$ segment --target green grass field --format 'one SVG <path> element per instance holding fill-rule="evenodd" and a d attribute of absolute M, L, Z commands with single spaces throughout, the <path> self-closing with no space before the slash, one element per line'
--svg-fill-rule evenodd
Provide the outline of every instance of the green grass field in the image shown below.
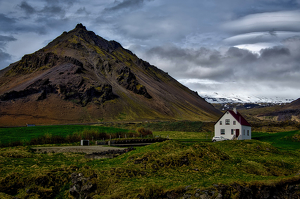
<path fill-rule="evenodd" d="M 51 126 L 40 126 L 26 127 L 4 128 L 0 128 L 0 144 L 10 143 L 18 141 L 27 142 L 29 142 L 31 139 L 40 137 L 45 135 L 58 136 L 66 137 L 67 135 L 71 135 L 75 133 L 81 132 L 85 130 L 94 130 L 101 133 L 101 132 L 111 134 L 122 132 L 130 132 L 128 131 L 130 130 L 111 127 L 96 126 L 78 125 L 55 125 Z"/>
<path fill-rule="evenodd" d="M 71 184 L 70 175 L 74 172 L 81 173 L 85 176 L 96 176 L 90 182 L 97 188 L 89 195 L 94 198 L 154 198 L 169 192 L 182 192 L 189 186 L 187 193 L 194 195 L 196 190 L 213 188 L 215 184 L 224 184 L 230 186 L 235 183 L 251 185 L 272 185 L 279 182 L 300 179 L 299 175 L 300 169 L 300 150 L 299 141 L 295 141 L 294 136 L 300 134 L 300 131 L 295 131 L 276 133 L 259 133 L 253 132 L 253 140 L 214 142 L 209 141 L 203 142 L 212 134 L 205 132 L 161 131 L 153 131 L 154 135 L 169 136 L 172 140 L 143 147 L 139 147 L 135 150 L 112 159 L 100 159 L 96 160 L 86 159 L 83 154 L 75 153 L 61 153 L 35 154 L 30 151 L 30 146 L 6 147 L 0 149 L 0 197 L 9 198 L 7 194 L 16 196 L 20 198 L 70 198 L 69 191 Z M 36 126 L 31 135 L 40 135 L 51 132 L 52 130 L 36 132 L 41 128 Z M 71 131 L 67 126 L 64 132 L 73 132 L 83 130 L 87 126 L 82 126 L 78 129 L 73 126 Z M 105 128 L 101 130 L 109 130 Z"/>
<path fill-rule="evenodd" d="M 203 141 L 211 141 L 211 139 L 213 136 L 214 135 L 210 132 L 191 132 L 173 131 L 155 131 L 154 130 L 153 135 L 158 136 L 165 138 L 167 138 L 168 136 L 169 139 L 181 141 L 185 142 L 190 141 L 190 142 Z"/>
<path fill-rule="evenodd" d="M 256 132 L 252 133 L 252 139 L 258 140 L 263 142 L 267 142 L 271 144 L 273 146 L 283 150 L 299 150 L 300 148 L 300 143 L 294 140 L 293 140 L 292 136 L 295 135 L 300 134 L 300 131 L 288 131 L 286 132 L 270 133 L 266 133 Z"/>

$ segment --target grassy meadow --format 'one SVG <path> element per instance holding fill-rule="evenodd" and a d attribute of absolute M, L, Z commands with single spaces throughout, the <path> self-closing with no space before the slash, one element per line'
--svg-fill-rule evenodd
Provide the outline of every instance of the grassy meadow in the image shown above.
<path fill-rule="evenodd" d="M 22 127 L 4 128 L 0 128 L 0 144 L 6 144 L 11 143 L 20 142 L 24 144 L 29 144 L 30 140 L 34 139 L 45 136 L 43 137 L 59 136 L 64 138 L 76 134 L 80 134 L 84 139 L 84 132 L 93 132 L 110 134 L 112 135 L 120 133 L 129 133 L 131 130 L 111 127 L 96 126 L 80 125 L 54 125 L 52 126 L 42 126 Z"/>
<path fill-rule="evenodd" d="M 29 146 L 4 147 L 0 148 L 0 198 L 13 198 L 12 195 L 21 198 L 73 198 L 68 191 L 71 186 L 71 173 L 81 173 L 87 177 L 92 176 L 88 182 L 94 186 L 93 192 L 88 195 L 93 198 L 161 198 L 171 193 L 175 195 L 187 193 L 193 196 L 200 190 L 205 190 L 213 188 L 217 185 L 224 184 L 230 186 L 235 183 L 243 184 L 247 186 L 258 185 L 273 185 L 277 183 L 288 181 L 300 181 L 300 131 L 294 131 L 274 133 L 265 133 L 253 132 L 253 139 L 241 141 L 228 141 L 212 143 L 208 137 L 212 136 L 212 132 L 199 132 L 194 130 L 200 126 L 195 125 L 192 129 L 175 131 L 167 127 L 152 129 L 154 135 L 159 135 L 163 137 L 169 136 L 171 140 L 142 147 L 137 147 L 135 150 L 112 159 L 86 159 L 84 154 L 78 153 L 58 153 L 38 154 L 32 153 Z M 74 132 L 81 131 L 75 128 Z M 229 192 L 228 198 L 232 197 Z"/>

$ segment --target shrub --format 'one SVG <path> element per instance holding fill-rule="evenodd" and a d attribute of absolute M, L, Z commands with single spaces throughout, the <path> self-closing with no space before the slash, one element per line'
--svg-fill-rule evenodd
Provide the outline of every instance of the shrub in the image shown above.
<path fill-rule="evenodd" d="M 78 134 L 81 138 L 81 139 L 92 140 L 96 140 L 109 139 L 110 137 L 110 135 L 106 133 L 102 132 L 97 131 L 99 130 L 93 129 L 85 129 L 84 131 Z M 119 133 L 113 133 L 112 136 L 117 137 L 117 135 L 114 135 Z"/>
<path fill-rule="evenodd" d="M 141 135 L 144 136 L 150 135 L 153 135 L 152 131 L 148 129 L 146 129 L 143 127 L 139 127 L 139 129 L 138 127 L 136 131 Z"/>
<path fill-rule="evenodd" d="M 300 139 L 300 134 L 296 134 L 292 137 L 294 141 L 298 141 L 299 143 Z"/>
<path fill-rule="evenodd" d="M 81 135 L 77 134 L 79 133 L 75 133 L 71 135 L 67 135 L 66 138 L 66 142 L 69 143 L 79 142 L 81 139 Z"/>
<path fill-rule="evenodd" d="M 10 147 L 21 146 L 27 143 L 23 142 L 24 141 L 16 141 L 14 142 L 6 143 L 2 143 L 1 142 L 0 147 Z"/>

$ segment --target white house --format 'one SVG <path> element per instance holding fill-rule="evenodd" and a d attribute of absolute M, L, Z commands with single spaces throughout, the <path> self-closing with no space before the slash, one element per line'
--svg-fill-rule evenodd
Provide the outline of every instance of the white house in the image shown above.
<path fill-rule="evenodd" d="M 223 115 L 215 124 L 215 136 L 220 136 L 224 137 L 228 139 L 236 139 L 240 140 L 251 139 L 251 127 L 250 125 L 242 115 L 234 108 L 233 110 L 227 110 Z"/>

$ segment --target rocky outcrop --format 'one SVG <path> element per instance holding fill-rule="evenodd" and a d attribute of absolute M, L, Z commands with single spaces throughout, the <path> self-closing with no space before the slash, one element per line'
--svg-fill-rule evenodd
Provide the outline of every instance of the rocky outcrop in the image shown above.
<path fill-rule="evenodd" d="M 97 175 L 96 174 L 89 176 L 91 177 L 86 177 L 81 173 L 72 173 L 71 176 L 72 181 L 72 185 L 70 189 L 69 190 L 70 195 L 71 195 L 76 199 L 87 199 L 92 198 L 88 195 L 97 189 L 97 185 L 95 180 L 97 177 Z"/>
<path fill-rule="evenodd" d="M 220 199 L 227 198 L 252 199 L 263 199 L 286 198 L 300 198 L 300 180 L 293 182 L 280 182 L 276 184 L 272 185 L 260 184 L 241 184 L 235 183 L 231 185 L 219 185 L 215 184 L 211 189 L 204 190 L 196 189 L 195 191 L 188 194 L 187 193 L 183 195 L 183 198 L 191 198 L 193 195 L 193 198 L 200 198 L 211 199 L 216 198 Z"/>
<path fill-rule="evenodd" d="M 152 190 L 153 197 L 159 198 L 170 199 L 192 199 L 196 198 L 203 199 L 225 199 L 229 198 L 244 199 L 279 199 L 300 198 L 300 179 L 297 180 L 293 180 L 286 182 L 280 182 L 272 185 L 260 184 L 242 184 L 236 183 L 229 185 L 218 184 L 214 184 L 212 188 L 208 189 L 192 189 L 190 185 L 180 190 L 168 191 L 164 192 L 164 191 L 160 189 L 156 190 Z M 139 193 L 138 198 L 141 199 L 149 198 L 149 196 L 146 197 Z"/>
<path fill-rule="evenodd" d="M 130 68 L 129 68 L 125 66 L 120 68 L 116 71 L 118 75 L 117 80 L 118 83 L 123 86 L 127 89 L 137 94 L 142 95 L 149 99 L 152 98 L 149 94 L 144 86 L 138 83 L 138 82 L 135 75 L 131 72 Z"/>
<path fill-rule="evenodd" d="M 35 94 L 40 92 L 39 90 L 33 89 L 24 89 L 26 90 L 18 91 L 13 91 L 6 93 L 1 96 L 0 95 L 0 100 L 3 101 L 7 101 L 16 99 L 29 96 L 30 95 Z"/>
<path fill-rule="evenodd" d="M 76 77 L 71 79 L 72 84 L 59 84 L 57 85 L 49 81 L 49 79 L 40 79 L 35 82 L 29 86 L 25 89 L 20 91 L 13 91 L 3 94 L 0 98 L 1 101 L 5 101 L 14 100 L 25 97 L 35 94 L 39 94 L 36 100 L 42 100 L 46 99 L 48 94 L 54 93 L 59 94 L 61 98 L 67 100 L 71 100 L 86 107 L 87 103 L 94 101 L 94 103 L 101 104 L 109 100 L 115 99 L 117 96 L 113 94 L 112 90 L 112 86 L 108 84 L 88 85 L 84 84 L 82 77 Z"/>
<path fill-rule="evenodd" d="M 58 63 L 59 58 L 56 54 L 52 53 L 46 53 L 46 54 L 40 51 L 35 53 L 23 56 L 21 60 L 14 65 L 11 70 L 6 73 L 6 75 L 8 75 L 12 73 L 24 74 L 33 72 L 34 71 L 43 67 L 52 67 Z"/>
<path fill-rule="evenodd" d="M 37 70 L 42 70 L 44 69 L 51 68 L 59 63 L 70 63 L 78 66 L 82 68 L 83 67 L 83 63 L 82 63 L 78 60 L 74 58 L 66 56 L 61 57 L 56 54 L 52 52 L 44 53 L 42 49 L 32 54 L 24 55 L 20 61 L 13 64 L 12 68 L 7 72 L 6 72 L 5 76 L 7 76 L 19 74 L 26 74 L 31 73 Z"/>
<path fill-rule="evenodd" d="M 105 102 L 106 101 L 111 100 L 117 98 L 117 96 L 113 94 L 112 90 L 112 86 L 108 84 L 101 84 L 88 86 L 84 85 L 84 84 L 77 87 L 73 85 L 67 85 L 69 84 L 65 85 L 58 85 L 58 91 L 61 95 L 63 99 L 70 100 L 72 100 L 77 103 L 83 105 L 81 106 L 86 106 L 87 104 L 88 103 L 93 101 L 93 102 L 97 104 L 101 104 Z"/>

